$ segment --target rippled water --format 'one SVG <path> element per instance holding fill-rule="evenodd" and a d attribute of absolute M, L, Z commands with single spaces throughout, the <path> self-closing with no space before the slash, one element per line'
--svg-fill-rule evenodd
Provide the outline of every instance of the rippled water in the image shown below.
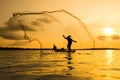
<path fill-rule="evenodd" d="M 0 80 L 59 80 L 58 78 L 61 78 L 62 80 L 75 80 L 75 79 L 72 79 L 72 77 L 78 77 L 78 79 L 76 78 L 76 80 L 120 80 L 120 51 L 119 50 L 94 50 L 94 51 L 87 50 L 87 51 L 84 50 L 85 51 L 77 50 L 75 53 L 66 53 L 66 52 L 55 52 L 51 50 L 44 50 L 42 53 L 39 50 L 0 50 Z M 43 78 L 44 76 L 46 77 L 45 75 L 49 75 L 47 76 L 48 78 L 46 79 L 46 78 Z M 71 77 L 70 79 L 67 79 L 67 77 Z M 55 79 L 55 77 L 58 77 L 57 79 Z M 66 78 L 66 79 L 62 79 L 62 78 Z M 56 76 L 56 75 L 59 75 L 59 76 Z M 61 75 L 64 75 L 64 76 L 61 76 Z M 52 76 L 52 78 L 51 77 Z M 53 78 L 54 77 L 54 79 Z"/>

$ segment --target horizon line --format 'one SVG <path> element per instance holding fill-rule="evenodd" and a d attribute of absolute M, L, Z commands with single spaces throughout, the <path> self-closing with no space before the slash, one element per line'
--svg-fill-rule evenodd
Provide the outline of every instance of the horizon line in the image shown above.
<path fill-rule="evenodd" d="M 15 47 L 0 47 L 0 50 L 8 50 L 6 49 L 10 50 L 14 50 L 13 49 L 15 50 L 19 49 L 17 50 L 53 50 L 53 48 L 27 48 Z M 105 47 L 107 48 L 74 48 L 71 50 L 109 50 L 107 49 L 112 50 L 120 50 L 120 48 L 109 48 Z M 67 48 L 63 48 L 66 50 L 67 50 Z M 62 48 L 57 48 L 60 49 Z"/>

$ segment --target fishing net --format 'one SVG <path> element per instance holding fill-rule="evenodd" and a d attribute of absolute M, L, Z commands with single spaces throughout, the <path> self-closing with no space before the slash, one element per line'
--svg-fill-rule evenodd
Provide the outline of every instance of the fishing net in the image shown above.
<path fill-rule="evenodd" d="M 69 36 L 70 34 L 72 39 L 77 41 L 77 43 L 73 43 L 72 46 L 72 48 L 93 48 L 94 46 L 94 40 L 91 34 L 83 22 L 77 17 L 71 13 L 64 10 L 59 10 L 57 11 L 47 11 L 31 13 L 15 13 L 13 14 L 13 18 L 16 22 L 18 28 L 19 26 L 19 33 L 16 33 L 16 36 L 21 37 L 18 39 L 24 39 L 30 41 L 30 40 L 33 41 L 35 40 L 38 41 L 43 48 L 49 48 L 53 47 L 54 43 L 58 48 L 66 48 L 67 43 L 67 39 L 66 41 L 63 37 L 64 34 L 67 38 L 68 34 Z M 32 42 L 28 45 L 34 47 L 38 44 L 34 44 L 34 42 Z M 19 36 L 20 33 L 23 36 Z"/>

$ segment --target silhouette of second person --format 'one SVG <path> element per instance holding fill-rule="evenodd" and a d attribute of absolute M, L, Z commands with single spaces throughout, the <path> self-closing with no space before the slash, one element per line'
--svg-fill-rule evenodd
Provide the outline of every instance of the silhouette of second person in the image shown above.
<path fill-rule="evenodd" d="M 69 34 L 66 38 L 63 34 L 63 36 L 66 40 L 67 39 L 68 42 L 67 47 L 69 52 L 71 52 L 71 48 L 72 42 L 78 42 L 74 40 L 73 40 Z"/>

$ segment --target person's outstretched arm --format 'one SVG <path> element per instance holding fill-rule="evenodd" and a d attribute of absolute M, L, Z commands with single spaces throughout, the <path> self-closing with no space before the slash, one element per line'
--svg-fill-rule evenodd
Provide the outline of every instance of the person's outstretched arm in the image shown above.
<path fill-rule="evenodd" d="M 65 39 L 67 38 L 63 35 L 63 36 Z"/>
<path fill-rule="evenodd" d="M 78 41 L 72 40 L 73 42 L 77 42 Z"/>

